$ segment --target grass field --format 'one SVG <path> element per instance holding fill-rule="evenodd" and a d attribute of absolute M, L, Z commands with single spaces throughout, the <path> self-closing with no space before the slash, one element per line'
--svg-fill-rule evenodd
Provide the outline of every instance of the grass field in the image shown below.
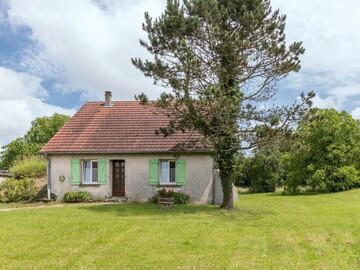
<path fill-rule="evenodd" d="M 360 189 L 348 192 L 302 196 L 283 196 L 279 194 L 241 194 L 236 204 L 237 208 L 232 211 L 219 210 L 216 206 L 204 205 L 176 205 L 169 211 L 160 211 L 158 205 L 150 204 L 76 205 L 53 208 L 46 208 L 0 212 L 0 269 L 159 269 L 355 269 L 360 267 Z"/>

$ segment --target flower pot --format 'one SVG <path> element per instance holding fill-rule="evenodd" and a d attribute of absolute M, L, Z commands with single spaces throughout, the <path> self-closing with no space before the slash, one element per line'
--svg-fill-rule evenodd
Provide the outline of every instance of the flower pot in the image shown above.
<path fill-rule="evenodd" d="M 159 196 L 158 198 L 158 202 L 162 204 L 173 204 L 174 202 L 174 197 L 172 196 Z"/>

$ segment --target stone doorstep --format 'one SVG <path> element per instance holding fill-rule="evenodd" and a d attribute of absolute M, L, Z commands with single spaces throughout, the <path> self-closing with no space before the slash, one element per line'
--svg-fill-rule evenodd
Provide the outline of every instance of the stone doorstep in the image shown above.
<path fill-rule="evenodd" d="M 108 197 L 105 201 L 104 199 L 104 202 L 127 202 L 128 200 L 128 198 L 127 197 L 119 196 L 113 196 L 109 198 Z"/>

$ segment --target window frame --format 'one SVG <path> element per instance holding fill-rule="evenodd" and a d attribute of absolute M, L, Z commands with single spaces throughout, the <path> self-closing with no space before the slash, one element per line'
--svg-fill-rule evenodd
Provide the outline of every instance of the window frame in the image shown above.
<path fill-rule="evenodd" d="M 99 183 L 99 170 L 97 173 L 97 181 L 95 182 L 92 181 L 93 171 L 93 162 L 96 162 L 97 164 L 97 170 L 99 169 L 98 164 L 98 160 L 94 159 L 96 160 L 82 160 L 82 178 L 81 176 L 82 184 L 85 185 L 98 185 Z M 85 166 L 86 162 L 90 162 L 90 182 L 86 182 L 85 179 L 85 172 L 86 168 Z"/>
<path fill-rule="evenodd" d="M 159 185 L 164 186 L 175 186 L 177 185 L 176 176 L 176 160 L 171 160 L 173 159 L 167 160 L 168 159 L 161 160 L 160 158 L 159 163 Z M 162 164 L 163 162 L 167 162 L 168 164 L 168 173 L 167 171 L 168 178 L 168 182 L 163 182 L 162 175 L 163 177 L 162 170 Z M 174 182 L 170 182 L 170 162 L 174 162 L 175 166 L 174 171 L 175 169 L 175 177 Z"/>

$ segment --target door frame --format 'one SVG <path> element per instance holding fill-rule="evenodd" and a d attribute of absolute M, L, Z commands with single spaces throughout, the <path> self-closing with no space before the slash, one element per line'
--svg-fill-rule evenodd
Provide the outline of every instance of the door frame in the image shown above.
<path fill-rule="evenodd" d="M 114 195 L 114 188 L 115 182 L 114 180 L 115 176 L 114 178 L 115 170 L 115 162 L 121 162 L 119 163 L 124 162 L 122 163 L 126 164 L 125 160 L 123 159 L 117 159 L 115 160 L 111 160 L 112 162 L 112 181 L 111 190 L 112 188 L 111 192 L 112 196 L 118 197 L 119 196 L 125 196 L 126 184 L 126 176 L 124 179 L 125 184 L 124 195 Z M 121 164 L 120 166 L 120 178 L 121 176 Z M 124 169 L 125 167 L 126 165 L 124 165 Z M 126 168 L 125 171 L 126 173 Z"/>

